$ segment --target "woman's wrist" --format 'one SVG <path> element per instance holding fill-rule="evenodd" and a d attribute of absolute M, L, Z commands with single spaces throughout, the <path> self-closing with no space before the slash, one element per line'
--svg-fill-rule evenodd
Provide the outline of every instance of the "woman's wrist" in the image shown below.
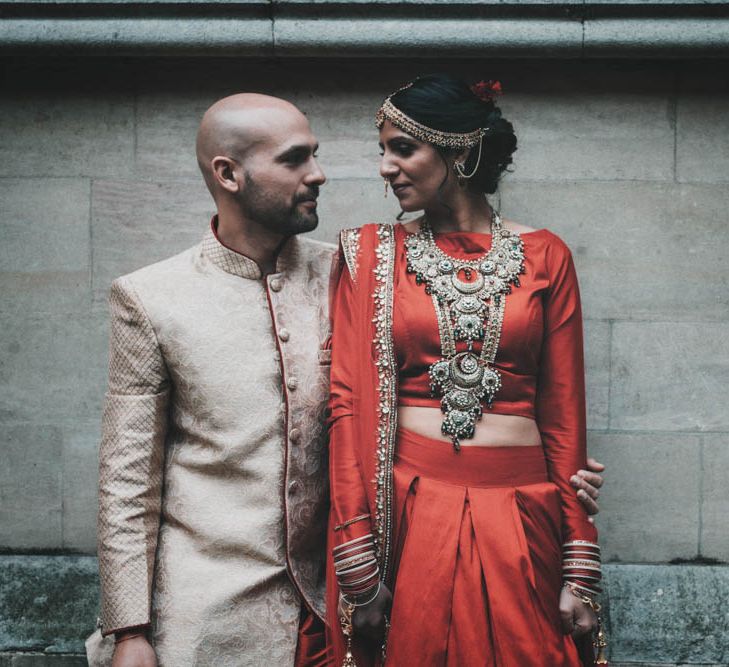
<path fill-rule="evenodd" d="M 356 601 L 355 606 L 360 606 L 360 600 L 374 599 L 379 591 L 379 570 L 373 536 L 369 533 L 339 545 L 333 549 L 334 569 L 341 593 L 350 604 Z"/>
<path fill-rule="evenodd" d="M 600 583 L 602 578 L 601 565 L 601 554 L 599 545 L 585 540 L 573 540 L 563 544 L 563 561 L 562 566 L 563 580 L 575 594 L 580 594 L 593 599 L 601 593 Z"/>

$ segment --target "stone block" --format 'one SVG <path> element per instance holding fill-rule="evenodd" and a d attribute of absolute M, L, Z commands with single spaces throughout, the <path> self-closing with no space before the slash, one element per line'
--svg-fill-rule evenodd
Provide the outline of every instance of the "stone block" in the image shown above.
<path fill-rule="evenodd" d="M 59 655 L 37 654 L 28 654 L 24 655 L 17 655 L 12 658 L 11 667 L 87 667 L 88 663 L 85 656 L 81 655 Z"/>
<path fill-rule="evenodd" d="M 710 14 L 696 17 L 655 16 L 599 17 L 595 19 L 589 18 L 583 22 L 583 58 L 613 58 L 638 59 L 647 57 L 676 59 L 727 58 L 727 36 L 729 25 L 725 17 Z"/>
<path fill-rule="evenodd" d="M 21 422 L 40 424 L 74 423 L 80 420 L 99 419 L 105 383 L 108 337 L 105 317 L 89 314 L 47 316 L 15 316 L 3 322 L 0 346 L 2 357 L 0 364 L 0 421 L 6 424 Z"/>
<path fill-rule="evenodd" d="M 502 78 L 508 93 L 499 103 L 505 116 L 513 123 L 518 142 L 518 149 L 514 156 L 514 171 L 507 179 L 516 181 L 629 180 L 673 181 L 674 126 L 669 110 L 669 98 L 673 92 L 673 78 L 669 68 L 652 65 L 581 63 L 556 66 L 524 65 L 519 71 L 507 70 Z"/>
<path fill-rule="evenodd" d="M 407 20 L 394 20 L 390 17 L 381 18 L 346 16 L 331 18 L 318 15 L 298 15 L 277 17 L 274 23 L 274 48 L 277 55 L 302 58 L 307 57 L 412 57 L 413 53 L 427 53 L 432 56 L 464 58 L 468 57 L 489 58 L 509 57 L 530 55 L 537 51 L 544 57 L 555 56 L 579 58 L 581 48 L 581 25 L 579 21 L 534 17 L 524 20 L 514 18 L 446 16 L 441 12 L 440 16 L 415 16 Z"/>
<path fill-rule="evenodd" d="M 593 320 L 586 320 L 584 326 L 587 417 L 588 429 L 603 430 L 608 428 L 609 410 L 610 358 L 610 326 L 608 322 Z"/>
<path fill-rule="evenodd" d="M 729 189 L 719 186 L 634 183 L 562 183 L 558 186 L 538 183 L 516 183 L 507 180 L 502 187 L 502 211 L 505 216 L 534 227 L 546 227 L 559 234 L 572 249 L 580 280 L 585 317 L 591 319 L 698 321 L 726 321 L 729 317 L 729 301 L 721 296 L 729 289 L 729 274 L 725 271 L 726 258 L 724 249 L 729 245 L 729 226 L 720 224 L 729 208 Z"/>
<path fill-rule="evenodd" d="M 726 612 L 726 600 L 729 593 L 729 568 L 724 566 L 621 565 L 606 567 L 604 589 L 609 600 L 609 630 L 612 647 L 611 663 L 636 663 L 726 665 L 729 661 L 729 616 Z"/>
<path fill-rule="evenodd" d="M 96 554 L 96 519 L 98 507 L 98 448 L 100 440 L 101 419 L 86 423 L 79 423 L 65 427 L 63 454 L 63 549 L 89 554 Z"/>
<path fill-rule="evenodd" d="M 696 71 L 697 67 L 681 67 L 681 73 L 677 111 L 677 126 L 676 149 L 677 177 L 679 181 L 728 183 L 729 179 L 729 77 L 719 68 L 711 68 L 711 72 Z"/>
<path fill-rule="evenodd" d="M 0 115 L 3 119 L 0 146 L 0 176 L 37 178 L 45 176 L 87 176 L 91 177 L 124 175 L 131 172 L 133 164 L 134 128 L 134 104 L 132 95 L 110 90 L 87 90 L 74 88 L 62 90 L 48 90 L 39 84 L 36 89 L 23 88 L 4 95 L 0 101 Z M 53 74 L 50 70 L 43 78 L 44 83 Z"/>
<path fill-rule="evenodd" d="M 382 180 L 344 180 L 331 180 L 321 191 L 319 202 L 319 227 L 310 235 L 320 240 L 337 243 L 339 229 L 359 226 L 374 222 L 394 222 L 400 210 L 395 197 L 391 193 L 387 199 L 383 195 L 384 189 Z"/>
<path fill-rule="evenodd" d="M 610 423 L 612 429 L 660 431 L 729 431 L 729 414 L 726 409 L 729 399 L 729 324 L 704 322 L 700 324 L 667 322 L 617 322 L 613 324 Z"/>
<path fill-rule="evenodd" d="M 637 562 L 666 562 L 677 558 L 690 559 L 698 555 L 700 457 L 698 436 L 666 434 L 605 434 L 591 433 L 588 442 L 589 452 L 607 466 L 606 483 L 600 498 L 601 511 L 597 519 L 604 559 L 608 561 Z"/>
<path fill-rule="evenodd" d="M 93 631 L 98 610 L 98 585 L 97 562 L 95 558 L 75 556 L 0 556 L 0 650 L 34 650 L 49 653 L 81 653 L 85 651 L 83 639 Z"/>
<path fill-rule="evenodd" d="M 105 303 L 112 280 L 135 269 L 171 256 L 201 241 L 215 208 L 213 202 L 202 181 L 200 177 L 190 181 L 161 182 L 135 181 L 96 181 L 93 186 L 92 197 L 93 288 L 96 302 Z"/>
<path fill-rule="evenodd" d="M 31 424 L 4 425 L 0 439 L 3 456 L 3 464 L 0 468 L 0 547 L 5 549 L 58 548 L 62 543 L 62 497 L 63 475 L 62 465 L 63 435 L 60 427 Z"/>
<path fill-rule="evenodd" d="M 65 312 L 86 307 L 90 301 L 90 224 L 89 220 L 90 186 L 88 181 L 83 179 L 35 179 L 0 179 L 0 200 L 4 203 L 0 215 L 0 309 L 4 312 Z"/>
<path fill-rule="evenodd" d="M 706 434 L 703 438 L 702 464 L 703 482 L 702 486 L 701 513 L 702 521 L 700 542 L 701 548 L 700 555 L 726 562 L 729 558 L 729 496 L 729 486 L 727 475 L 729 468 L 729 434 Z"/>

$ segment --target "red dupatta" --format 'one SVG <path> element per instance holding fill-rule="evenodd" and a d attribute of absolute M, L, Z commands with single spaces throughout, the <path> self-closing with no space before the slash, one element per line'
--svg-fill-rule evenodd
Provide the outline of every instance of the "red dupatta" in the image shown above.
<path fill-rule="evenodd" d="M 343 231 L 340 238 L 340 260 L 333 276 L 331 310 L 333 324 L 330 417 L 330 475 L 332 491 L 327 570 L 327 619 L 332 636 L 337 664 L 341 664 L 344 653 L 344 642 L 336 614 L 338 593 L 331 556 L 333 547 L 371 532 L 374 536 L 382 582 L 388 582 L 392 549 L 392 472 L 397 416 L 397 372 L 392 333 L 393 281 L 395 255 L 395 237 L 392 225 L 381 224 Z"/>

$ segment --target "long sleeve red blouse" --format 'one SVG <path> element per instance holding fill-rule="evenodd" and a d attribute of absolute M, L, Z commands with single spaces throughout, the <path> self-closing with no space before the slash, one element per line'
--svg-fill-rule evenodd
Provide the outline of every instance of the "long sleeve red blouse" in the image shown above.
<path fill-rule="evenodd" d="M 503 382 L 490 411 L 496 414 L 518 415 L 535 419 L 540 433 L 550 478 L 560 489 L 563 512 L 563 541 L 578 540 L 596 541 L 597 534 L 568 479 L 586 465 L 585 389 L 581 306 L 576 274 L 569 249 L 557 236 L 545 229 L 522 234 L 526 271 L 507 299 L 502 334 L 495 363 Z M 371 481 L 364 478 L 350 422 L 360 399 L 352 389 L 359 369 L 348 348 L 359 333 L 351 328 L 356 319 L 357 300 L 372 296 L 357 293 L 356 282 L 345 266 L 332 297 L 333 333 L 332 341 L 330 462 L 333 524 L 341 528 L 335 532 L 335 545 L 358 537 L 372 530 L 371 521 L 360 518 L 374 513 L 364 488 Z M 402 405 L 439 406 L 439 398 L 431 395 L 426 369 L 441 355 L 436 315 L 430 298 L 412 274 L 407 274 L 404 243 L 407 233 L 403 225 L 395 225 L 393 336 L 398 372 L 397 401 Z M 447 253 L 462 259 L 482 255 L 490 246 L 490 234 L 457 232 L 436 235 L 436 242 Z"/>

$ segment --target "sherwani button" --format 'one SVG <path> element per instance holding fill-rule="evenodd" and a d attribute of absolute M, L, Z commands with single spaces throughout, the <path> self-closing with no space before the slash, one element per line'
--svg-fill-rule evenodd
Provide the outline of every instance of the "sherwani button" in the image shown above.
<path fill-rule="evenodd" d="M 298 493 L 300 489 L 300 484 L 297 480 L 293 480 L 295 481 L 290 482 L 288 489 L 289 489 L 289 494 L 294 495 Z"/>
<path fill-rule="evenodd" d="M 287 386 L 289 390 L 293 391 L 297 389 L 298 385 L 298 380 L 294 377 L 290 377 L 287 381 Z"/>
<path fill-rule="evenodd" d="M 281 290 L 282 286 L 282 281 L 278 278 L 273 278 L 270 282 L 270 287 L 273 291 L 278 292 Z"/>
<path fill-rule="evenodd" d="M 282 328 L 279 333 L 279 337 L 281 341 L 286 342 L 289 340 L 290 336 L 288 329 Z"/>
<path fill-rule="evenodd" d="M 289 439 L 294 443 L 299 441 L 301 436 L 301 431 L 297 428 L 292 428 L 289 434 Z"/>

